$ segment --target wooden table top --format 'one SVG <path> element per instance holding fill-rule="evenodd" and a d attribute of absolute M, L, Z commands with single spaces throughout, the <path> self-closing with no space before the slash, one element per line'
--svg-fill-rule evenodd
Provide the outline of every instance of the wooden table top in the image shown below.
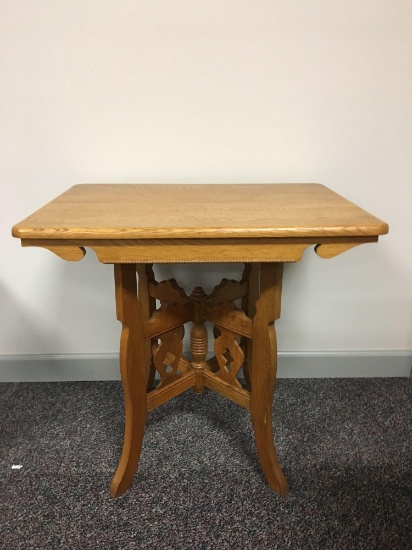
<path fill-rule="evenodd" d="M 170 239 L 270 237 L 275 238 L 298 237 L 357 237 L 382 235 L 388 232 L 388 225 L 324 186 L 319 184 L 105 184 L 80 184 L 73 187 L 13 227 L 12 235 L 22 239 Z"/>

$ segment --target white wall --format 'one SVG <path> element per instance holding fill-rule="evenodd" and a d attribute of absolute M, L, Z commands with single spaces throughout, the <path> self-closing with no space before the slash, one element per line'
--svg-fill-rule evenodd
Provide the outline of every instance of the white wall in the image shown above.
<path fill-rule="evenodd" d="M 301 263 L 286 267 L 282 318 L 278 325 L 280 350 L 412 350 L 412 212 L 412 108 L 412 5 L 410 0 L 314 0 L 310 1 L 170 0 L 62 0 L 0 1 L 0 112 L 1 257 L 0 268 L 0 354 L 116 352 L 120 327 L 115 317 L 111 266 L 100 265 L 91 251 L 81 263 L 68 263 L 41 249 L 20 249 L 19 241 L 9 236 L 12 225 L 76 182 L 322 182 L 390 223 L 390 233 L 376 245 L 365 245 L 332 260 L 323 260 L 307 250 Z M 194 268 L 163 266 L 161 275 L 177 275 L 190 287 L 199 281 L 210 287 L 226 274 L 223 267 Z"/>

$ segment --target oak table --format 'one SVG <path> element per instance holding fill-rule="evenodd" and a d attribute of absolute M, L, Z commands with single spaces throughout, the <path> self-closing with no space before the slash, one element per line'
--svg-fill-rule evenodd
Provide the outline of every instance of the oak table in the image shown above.
<path fill-rule="evenodd" d="M 122 324 L 120 344 L 120 366 L 125 402 L 125 428 L 122 454 L 110 487 L 111 496 L 117 497 L 126 491 L 130 485 L 140 457 L 147 412 L 192 387 L 200 394 L 206 386 L 250 410 L 259 459 L 269 486 L 280 495 L 288 493 L 288 485 L 277 459 L 272 430 L 272 402 L 276 377 L 277 357 L 275 322 L 280 316 L 283 264 L 300 260 L 306 248 L 313 246 L 319 257 L 331 258 L 361 244 L 377 242 L 379 236 L 388 232 L 387 224 L 320 184 L 186 185 L 140 184 L 77 184 L 30 216 L 13 227 L 12 235 L 21 239 L 22 245 L 46 248 L 66 260 L 74 261 L 83 259 L 86 247 L 94 250 L 100 262 L 114 264 L 117 318 Z M 223 279 L 208 296 L 200 286 L 189 294 L 173 279 L 156 283 L 152 265 L 158 263 L 194 263 L 199 262 L 240 262 L 246 264 L 240 281 Z M 184 356 L 182 343 L 184 324 L 192 322 L 190 334 L 191 357 Z M 214 357 L 207 360 L 208 342 L 207 321 L 214 325 Z M 245 382 L 238 381 L 238 373 L 242 366 Z"/>

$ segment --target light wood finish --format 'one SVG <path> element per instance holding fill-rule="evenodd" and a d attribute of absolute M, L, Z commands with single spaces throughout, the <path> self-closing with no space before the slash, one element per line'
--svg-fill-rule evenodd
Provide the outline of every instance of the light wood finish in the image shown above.
<path fill-rule="evenodd" d="M 248 391 L 239 387 L 233 385 L 223 380 L 210 370 L 204 370 L 204 385 L 209 388 L 228 398 L 229 399 L 247 409 L 250 409 L 250 396 Z"/>
<path fill-rule="evenodd" d="M 238 373 L 244 362 L 244 354 L 236 339 L 236 334 L 233 332 L 219 326 L 221 333 L 219 337 L 215 339 L 214 348 L 216 356 L 220 369 L 217 375 L 232 386 L 240 388 L 242 387 L 237 378 Z"/>
<path fill-rule="evenodd" d="M 265 184 L 203 185 L 89 184 L 81 184 L 73 187 L 23 221 L 13 227 L 13 236 L 29 239 L 159 239 L 180 238 L 269 237 L 374 236 L 386 233 L 388 229 L 387 224 L 320 184 Z"/>
<path fill-rule="evenodd" d="M 181 355 L 177 369 L 181 374 L 172 382 L 163 385 L 159 384 L 156 389 L 149 391 L 147 395 L 147 406 L 149 411 L 157 407 L 190 388 L 194 386 L 194 373 L 190 368 L 190 362 Z M 166 363 L 171 364 L 175 359 L 175 355 L 168 353 L 165 359 Z M 154 346 L 153 353 L 155 355 L 159 346 Z"/>
<path fill-rule="evenodd" d="M 202 312 L 202 303 L 207 299 L 207 295 L 202 287 L 196 287 L 191 294 L 190 298 L 194 305 L 194 309 L 193 324 L 190 335 L 190 347 L 193 360 L 192 359 L 191 366 L 195 373 L 195 392 L 201 394 L 204 390 L 204 384 L 203 373 L 207 366 L 206 358 L 208 349 L 208 333 L 205 325 L 205 321 Z"/>
<path fill-rule="evenodd" d="M 44 248 L 52 252 L 61 258 L 67 261 L 79 261 L 85 257 L 86 251 L 83 246 L 72 246 L 69 242 L 63 241 L 54 241 L 49 244 L 43 240 L 22 240 L 22 246 L 34 246 Z"/>
<path fill-rule="evenodd" d="M 343 253 L 358 245 L 358 243 L 330 243 L 325 244 L 320 244 L 316 245 L 315 250 L 318 256 L 327 259 L 334 257 Z"/>
<path fill-rule="evenodd" d="M 261 264 L 259 296 L 255 304 L 256 312 L 253 321 L 253 336 L 251 370 L 251 413 L 259 459 L 268 484 L 273 490 L 282 495 L 288 493 L 288 485 L 278 461 L 273 439 L 272 426 L 272 403 L 276 377 L 277 361 L 277 347 L 274 321 L 280 317 L 280 306 L 282 283 L 283 264 Z"/>
<path fill-rule="evenodd" d="M 208 303 L 205 304 L 202 310 L 203 316 L 206 320 L 211 322 L 230 331 L 231 330 L 240 335 L 250 338 L 252 337 L 252 320 L 241 310 L 235 307 L 232 302 L 230 302 L 211 307 L 210 308 Z"/>
<path fill-rule="evenodd" d="M 113 497 L 117 497 L 124 493 L 130 485 L 140 457 L 147 412 L 146 390 L 148 383 L 149 372 L 144 353 L 144 341 L 142 315 L 142 308 L 137 296 L 136 269 L 134 265 L 115 265 L 115 285 L 117 318 L 122 324 L 120 347 L 120 366 L 125 402 L 125 426 L 123 448 L 119 464 L 110 486 L 110 492 Z"/>
<path fill-rule="evenodd" d="M 256 312 L 256 304 L 259 294 L 259 264 L 255 263 L 253 264 L 245 264 L 245 266 L 242 278 L 247 284 L 247 293 L 242 299 L 241 308 L 249 318 L 253 318 Z M 243 369 L 246 385 L 249 390 L 251 389 L 251 377 L 252 353 L 252 349 L 253 341 L 248 338 L 243 338 L 241 343 L 245 349 L 245 361 L 243 367 Z"/>
<path fill-rule="evenodd" d="M 247 292 L 247 282 L 243 277 L 241 281 L 230 280 L 223 278 L 221 282 L 214 288 L 212 292 L 208 298 L 208 306 L 214 306 L 226 302 L 232 302 L 244 297 Z"/>
<path fill-rule="evenodd" d="M 147 402 L 148 411 L 152 410 L 168 401 L 174 397 L 193 387 L 194 383 L 195 373 L 192 371 L 184 374 L 173 382 L 160 390 L 156 389 L 148 393 Z"/>
<path fill-rule="evenodd" d="M 118 497 L 129 487 L 140 456 L 145 422 L 147 412 L 192 387 L 199 393 L 208 387 L 250 410 L 260 463 L 270 487 L 280 495 L 287 494 L 288 485 L 277 459 L 272 430 L 272 403 L 276 377 L 277 353 L 275 322 L 280 316 L 283 263 L 300 261 L 305 250 L 312 246 L 320 258 L 331 258 L 361 244 L 377 242 L 379 237 L 388 231 L 387 224 L 322 185 L 316 184 L 198 185 L 162 185 L 86 184 L 73 187 L 56 199 L 13 227 L 12 234 L 21 239 L 22 246 L 42 247 L 69 261 L 82 260 L 86 249 L 92 249 L 101 263 L 115 263 L 116 309 L 122 325 L 120 348 L 120 366 L 125 398 L 125 430 L 122 454 L 110 488 L 111 496 Z M 222 279 L 209 296 L 198 286 L 189 297 L 174 279 L 157 283 L 151 266 L 156 263 L 191 263 L 196 262 L 244 262 L 245 268 L 241 281 Z M 191 321 L 191 361 L 182 355 L 183 326 Z M 208 345 L 207 322 L 213 323 L 216 356 L 206 361 Z M 237 378 L 242 362 L 247 385 L 244 389 Z M 161 375 L 156 387 L 155 371 Z"/>
<path fill-rule="evenodd" d="M 153 266 L 150 264 L 136 264 L 136 271 L 138 275 L 138 298 L 141 305 L 141 315 L 142 321 L 146 325 L 156 308 L 156 300 L 149 295 L 149 286 L 154 280 Z M 151 350 L 152 346 L 156 344 L 156 339 L 155 339 L 145 341 L 145 357 L 146 367 L 149 371 L 148 387 L 148 391 L 153 387 L 156 370 L 153 364 Z"/>
<path fill-rule="evenodd" d="M 175 279 L 170 279 L 159 283 L 153 280 L 149 283 L 149 293 L 151 297 L 156 299 L 160 301 L 166 301 L 170 303 L 186 305 L 190 300 L 183 288 L 178 285 Z"/>
<path fill-rule="evenodd" d="M 162 302 L 161 308 L 155 311 L 144 327 L 144 335 L 145 339 L 152 339 L 157 338 L 163 334 L 181 326 L 192 319 L 192 304 L 183 305 L 176 303 L 172 303 Z"/>
<path fill-rule="evenodd" d="M 335 249 L 337 255 L 352 247 L 366 243 L 377 242 L 378 237 L 374 236 L 364 237 L 332 237 L 272 238 L 196 239 L 172 239 L 104 240 L 98 241 L 94 239 L 85 240 L 75 239 L 69 241 L 44 239 L 22 239 L 22 246 L 33 246 L 45 248 L 66 260 L 77 261 L 83 258 L 85 252 L 84 247 L 91 248 L 102 263 L 192 263 L 235 262 L 239 263 L 264 262 L 295 262 L 300 261 L 305 250 L 311 246 L 322 244 L 337 244 L 342 246 Z"/>
<path fill-rule="evenodd" d="M 184 374 L 190 371 L 191 371 L 190 362 L 189 360 L 182 355 L 181 356 L 181 357 L 177 367 L 178 371 L 182 374 Z M 166 364 L 170 364 L 174 359 L 174 355 L 170 352 L 166 357 L 165 362 L 166 360 Z M 157 350 L 160 346 L 158 344 L 153 346 L 153 354 L 155 354 Z"/>
<path fill-rule="evenodd" d="M 184 328 L 181 326 L 165 333 L 160 336 L 160 340 L 161 344 L 156 346 L 153 352 L 153 364 L 160 376 L 160 381 L 157 387 L 158 390 L 176 381 L 180 375 L 178 368 L 182 357 L 183 347 L 182 340 L 184 333 Z"/>

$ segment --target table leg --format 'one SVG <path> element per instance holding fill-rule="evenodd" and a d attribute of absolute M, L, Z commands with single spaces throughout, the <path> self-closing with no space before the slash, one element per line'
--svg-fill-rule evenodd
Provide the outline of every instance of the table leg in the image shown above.
<path fill-rule="evenodd" d="M 110 486 L 110 493 L 113 497 L 117 497 L 124 493 L 130 485 L 140 457 L 147 412 L 147 397 L 146 393 L 149 375 L 149 370 L 145 355 L 142 308 L 137 295 L 136 264 L 114 264 L 115 278 L 116 304 L 117 318 L 122 324 L 122 328 L 120 344 L 120 366 L 125 402 L 125 427 L 123 448 L 119 464 Z"/>
<path fill-rule="evenodd" d="M 274 323 L 280 316 L 280 306 L 282 283 L 283 263 L 261 263 L 259 269 L 259 264 L 252 264 L 251 280 L 256 280 L 259 284 L 259 294 L 255 304 L 255 314 L 253 320 L 253 332 L 250 369 L 251 385 L 251 397 L 250 406 L 257 450 L 262 468 L 269 486 L 280 495 L 285 495 L 288 491 L 288 484 L 279 464 L 274 444 L 272 428 L 272 403 L 277 371 L 277 350 L 276 335 Z"/>
<path fill-rule="evenodd" d="M 141 305 L 141 313 L 143 322 L 147 322 L 156 309 L 156 300 L 149 295 L 149 284 L 154 282 L 155 278 L 153 270 L 153 264 L 136 264 L 136 271 L 138 275 L 138 299 Z M 149 373 L 148 385 L 147 390 L 148 392 L 154 388 L 156 370 L 152 360 L 152 346 L 157 343 L 157 339 L 153 339 L 145 341 L 145 360 Z"/>
<path fill-rule="evenodd" d="M 245 264 L 245 268 L 243 273 L 242 280 L 247 282 L 247 293 L 243 297 L 241 303 L 241 309 L 251 318 L 253 318 L 256 312 L 256 301 L 259 296 L 259 277 L 260 273 L 258 268 L 259 264 Z M 245 350 L 245 361 L 243 367 L 243 371 L 246 387 L 250 392 L 251 388 L 251 375 L 250 375 L 252 359 L 252 340 L 243 337 L 241 341 Z"/>

